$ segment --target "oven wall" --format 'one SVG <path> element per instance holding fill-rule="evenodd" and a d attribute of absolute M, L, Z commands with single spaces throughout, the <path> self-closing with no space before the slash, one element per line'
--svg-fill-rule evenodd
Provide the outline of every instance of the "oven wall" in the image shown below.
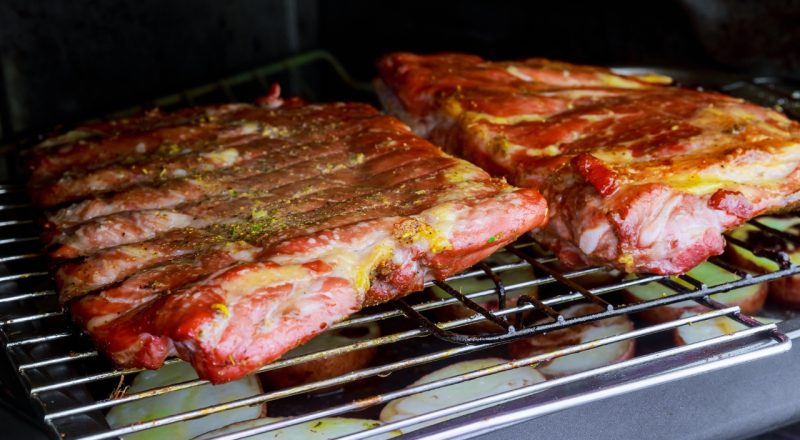
<path fill-rule="evenodd" d="M 688 16 L 680 4 L 674 1 L 644 2 L 595 1 L 591 2 L 559 1 L 553 2 L 510 0 L 497 2 L 448 0 L 444 1 L 405 0 L 402 7 L 387 9 L 381 3 L 367 0 L 343 0 L 320 3 L 320 40 L 348 65 L 365 72 L 371 69 L 374 59 L 385 51 L 402 50 L 422 52 L 463 51 L 475 53 L 493 59 L 528 57 L 545 57 L 576 62 L 602 64 L 661 64 L 697 65 L 707 63 L 708 55 L 699 45 Z"/>
<path fill-rule="evenodd" d="M 310 48 L 316 44 L 316 2 L 285 0 L 240 0 L 235 2 L 211 0 L 183 0 L 175 1 L 143 0 L 130 2 L 89 0 L 52 1 L 38 0 L 6 0 L 0 3 L 0 57 L 2 81 L 2 124 L 7 133 L 72 121 L 121 109 L 189 87 L 199 85 Z"/>
<path fill-rule="evenodd" d="M 373 71 L 374 59 L 386 51 L 403 50 L 423 52 L 446 51 L 467 51 L 495 59 L 529 57 L 548 57 L 567 61 L 609 65 L 645 65 L 756 72 L 800 77 L 800 0 L 759 1 L 753 0 L 581 1 L 566 0 L 551 2 L 516 0 L 495 1 L 459 0 L 405 0 L 388 9 L 386 3 L 367 0 L 340 0 L 319 3 L 320 41 L 358 74 L 363 75 Z"/>
<path fill-rule="evenodd" d="M 75 0 L 64 2 L 37 0 L 5 0 L 0 3 L 0 138 L 13 132 L 44 129 L 56 123 L 68 123 L 118 110 L 274 61 L 288 55 L 313 48 L 325 48 L 339 58 L 357 79 L 368 80 L 374 75 L 374 61 L 385 51 L 467 51 L 493 58 L 544 56 L 569 61 L 613 65 L 645 65 L 755 71 L 800 77 L 800 0 L 702 0 L 559 2 L 512 0 L 499 1 L 455 0 L 406 0 L 399 2 L 364 0 L 254 0 L 220 1 L 214 0 L 134 1 Z M 324 88 L 325 96 L 306 96 L 311 99 L 353 99 L 341 93 L 341 83 L 333 81 Z"/>

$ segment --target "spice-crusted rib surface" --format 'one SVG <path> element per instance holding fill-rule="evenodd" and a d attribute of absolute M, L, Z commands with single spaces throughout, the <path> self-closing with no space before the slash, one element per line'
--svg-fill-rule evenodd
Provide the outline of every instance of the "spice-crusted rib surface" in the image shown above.
<path fill-rule="evenodd" d="M 605 264 L 629 271 L 643 271 L 667 274 L 684 272 L 712 255 L 721 253 L 725 242 L 722 233 L 759 214 L 786 209 L 797 203 L 800 189 L 800 125 L 781 114 L 725 95 L 667 86 L 668 78 L 656 76 L 631 77 L 618 75 L 607 69 L 538 59 L 491 63 L 475 56 L 458 54 L 418 55 L 399 53 L 386 56 L 379 63 L 381 78 L 377 85 L 386 109 L 407 121 L 415 131 L 496 175 L 507 176 L 512 184 L 540 189 L 549 203 L 549 223 L 535 234 L 570 265 Z"/>
<path fill-rule="evenodd" d="M 452 157 L 412 133 L 403 123 L 362 104 L 292 105 L 277 109 L 234 104 L 190 109 L 173 114 L 153 113 L 132 119 L 87 126 L 45 142 L 32 151 L 31 191 L 35 201 L 47 209 L 44 238 L 56 266 L 55 273 L 61 302 L 68 302 L 74 318 L 118 366 L 158 368 L 167 356 L 177 355 L 193 364 L 200 376 L 216 383 L 234 380 L 273 360 L 364 306 L 381 303 L 420 289 L 426 280 L 444 278 L 466 268 L 545 220 L 547 208 L 536 190 L 514 188 L 468 163 Z"/>

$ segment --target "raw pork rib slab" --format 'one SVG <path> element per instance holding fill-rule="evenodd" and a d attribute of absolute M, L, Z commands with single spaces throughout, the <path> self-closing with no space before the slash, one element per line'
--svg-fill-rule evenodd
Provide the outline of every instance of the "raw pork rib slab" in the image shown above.
<path fill-rule="evenodd" d="M 684 272 L 709 257 L 722 252 L 725 242 L 722 233 L 759 214 L 786 209 L 797 203 L 800 189 L 800 125 L 780 113 L 727 96 L 665 85 L 670 79 L 658 76 L 625 77 L 606 69 L 538 59 L 492 63 L 475 56 L 458 54 L 419 55 L 401 53 L 386 55 L 379 63 L 380 79 L 376 84 L 385 107 L 409 123 L 416 132 L 497 175 L 506 176 L 512 184 L 539 189 L 549 203 L 549 224 L 535 234 L 568 265 L 603 264 L 626 270 L 668 274 Z"/>
<path fill-rule="evenodd" d="M 362 104 L 290 105 L 277 109 L 233 104 L 190 109 L 171 114 L 152 113 L 135 118 L 85 126 L 36 146 L 30 154 L 32 198 L 47 211 L 44 239 L 55 264 L 60 300 L 69 303 L 73 317 L 118 366 L 157 368 L 172 354 L 191 362 L 201 377 L 217 383 L 236 379 L 271 361 L 363 307 L 384 302 L 421 288 L 426 280 L 443 278 L 467 268 L 546 219 L 545 201 L 536 190 L 514 188 L 466 162 L 447 155 L 397 120 Z"/>

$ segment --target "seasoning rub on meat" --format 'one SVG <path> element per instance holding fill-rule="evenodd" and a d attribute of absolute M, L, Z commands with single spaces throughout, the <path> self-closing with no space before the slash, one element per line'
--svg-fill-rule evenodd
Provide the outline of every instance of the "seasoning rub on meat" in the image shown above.
<path fill-rule="evenodd" d="M 534 190 L 514 188 L 468 163 L 449 156 L 414 134 L 402 123 L 363 104 L 290 105 L 275 109 L 239 104 L 194 108 L 170 114 L 154 112 L 138 117 L 83 126 L 35 147 L 30 153 L 32 198 L 46 210 L 45 240 L 54 262 L 61 301 L 69 304 L 73 317 L 118 366 L 158 368 L 168 356 L 176 355 L 190 362 L 201 377 L 217 383 L 236 379 L 273 360 L 365 306 L 381 303 L 421 288 L 425 280 L 439 279 L 463 270 L 544 221 L 547 212 L 542 196 Z"/>
<path fill-rule="evenodd" d="M 630 271 L 644 271 L 664 274 L 681 273 L 723 250 L 725 242 L 722 233 L 757 215 L 791 207 L 797 203 L 800 186 L 800 125 L 777 111 L 760 107 L 728 96 L 666 85 L 669 79 L 658 76 L 621 76 L 607 69 L 539 59 L 491 63 L 473 55 L 454 54 L 420 55 L 398 53 L 385 56 L 379 63 L 380 74 L 379 91 L 386 108 L 411 124 L 415 131 L 494 174 L 507 176 L 512 184 L 540 189 L 550 206 L 549 224 L 536 235 L 570 265 L 603 264 Z"/>

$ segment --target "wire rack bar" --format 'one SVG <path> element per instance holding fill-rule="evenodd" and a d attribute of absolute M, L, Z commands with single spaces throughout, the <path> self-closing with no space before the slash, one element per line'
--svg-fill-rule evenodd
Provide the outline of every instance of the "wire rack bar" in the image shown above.
<path fill-rule="evenodd" d="M 21 209 L 28 208 L 32 208 L 33 206 L 32 204 L 28 203 L 20 203 L 16 204 L 0 204 L 0 211 L 11 210 Z"/>
<path fill-rule="evenodd" d="M 687 291 L 666 297 L 621 307 L 611 311 L 583 316 L 566 320 L 561 320 L 521 330 L 516 337 L 523 337 L 583 323 L 631 313 L 651 308 L 656 304 L 660 306 L 702 297 L 713 293 L 725 286 L 715 286 L 703 291 Z M 431 331 L 427 327 L 394 334 L 318 352 L 277 361 L 262 367 L 258 372 L 263 372 L 362 349 L 401 341 L 426 335 Z M 170 387 L 151 390 L 147 392 L 128 396 L 124 398 L 99 402 L 92 406 L 76 408 L 46 415 L 46 420 L 75 414 L 89 410 L 102 408 L 122 403 L 193 387 L 208 383 L 204 380 L 196 380 Z M 486 320 L 482 315 L 476 314 L 469 318 L 451 321 L 437 325 L 439 329 L 447 330 Z M 35 388 L 30 392 L 35 393 L 75 385 L 72 380 Z M 496 311 L 497 316 L 507 316 L 522 310 L 533 310 L 533 305 L 522 305 L 517 307 Z M 38 362 L 46 365 L 75 360 L 74 355 Z M 565 302 L 561 296 L 542 301 L 551 305 Z M 107 374 L 95 375 L 96 380 L 106 379 L 115 376 Z M 725 308 L 726 313 L 738 313 L 738 308 Z M 97 352 L 92 351 L 77 355 L 97 356 Z M 488 342 L 501 343 L 505 338 L 494 338 Z M 750 325 L 762 325 L 754 320 Z M 125 370 L 125 374 L 140 370 Z M 476 349 L 481 349 L 481 346 L 467 346 Z M 32 368 L 29 364 L 25 364 L 20 367 Z M 757 280 L 749 280 L 757 284 Z"/>
<path fill-rule="evenodd" d="M 96 374 L 92 374 L 73 379 L 66 381 L 50 384 L 32 387 L 30 391 L 31 396 L 35 397 L 42 393 L 49 391 L 53 391 L 73 386 L 82 385 L 103 380 L 116 378 L 127 375 L 145 371 L 145 368 L 129 368 L 127 369 L 118 369 Z M 182 361 L 176 358 L 170 358 L 165 361 L 164 365 L 170 365 Z"/>
<path fill-rule="evenodd" d="M 52 317 L 59 317 L 64 315 L 64 310 L 59 310 L 57 311 L 38 313 L 33 315 L 29 315 L 18 317 L 11 318 L 0 321 L 0 325 L 6 326 L 11 325 L 44 319 Z"/>
<path fill-rule="evenodd" d="M 560 321 L 553 324 L 545 324 L 509 334 L 471 339 L 467 342 L 475 343 L 484 342 L 489 343 L 527 336 L 568 326 L 572 323 L 576 324 L 629 313 L 657 305 L 664 305 L 691 299 L 698 294 L 694 292 L 688 292 L 683 294 L 652 300 L 645 303 L 634 304 L 609 312 L 582 317 L 574 318 L 568 321 Z M 322 352 L 316 357 L 305 356 L 302 360 L 307 361 L 349 351 L 390 343 L 427 335 L 428 329 L 419 329 L 369 340 L 370 345 L 362 345 L 356 344 Z M 25 363 L 19 366 L 20 369 L 29 369 L 82 359 L 99 356 L 98 351 L 87 351 L 29 363 Z M 486 319 L 479 315 L 475 315 L 470 318 L 452 321 L 437 326 L 444 330 L 461 327 Z M 541 301 L 550 306 L 573 301 L 583 296 L 579 294 L 569 294 Z M 533 310 L 533 305 L 528 304 L 495 312 L 498 316 L 505 316 L 520 311 Z M 31 392 L 49 390 L 76 384 L 72 381 L 66 381 L 61 384 L 52 384 L 46 387 L 34 387 Z M 264 372 L 284 365 L 279 361 L 260 368 L 257 372 Z M 643 278 L 634 282 L 624 283 L 627 287 L 645 282 L 649 278 Z M 343 321 L 340 326 L 331 328 L 340 328 L 355 324 L 351 321 Z M 16 318 L 17 321 L 27 318 L 41 319 L 43 314 L 32 317 L 26 317 Z M 605 293 L 612 290 L 604 289 L 597 289 L 596 293 Z M 492 294 L 493 290 L 485 290 L 482 295 Z M 524 287 L 528 283 L 519 283 Z M 458 300 L 454 300 L 451 304 L 455 304 Z M 102 374 L 103 379 L 108 377 Z"/>
<path fill-rule="evenodd" d="M 506 308 L 506 292 L 504 283 L 497 273 L 495 273 L 489 265 L 483 262 L 479 262 L 477 266 L 492 280 L 496 287 L 496 292 L 498 299 L 498 308 L 502 309 Z"/>
<path fill-rule="evenodd" d="M 25 300 L 28 299 L 44 297 L 49 296 L 53 296 L 57 293 L 53 290 L 43 290 L 45 291 L 27 292 L 29 293 L 18 294 L 6 297 L 0 297 L 0 304 L 5 303 Z"/>
<path fill-rule="evenodd" d="M 562 284 L 570 288 L 574 292 L 578 292 L 589 300 L 610 311 L 613 310 L 613 305 L 594 294 L 588 289 L 573 281 L 558 271 L 538 261 L 533 257 L 516 249 L 512 246 L 506 248 L 508 251 L 531 264 L 531 266 L 546 273 Z"/>
<path fill-rule="evenodd" d="M 0 239 L 0 245 L 3 245 L 17 243 L 26 243 L 38 241 L 40 239 L 37 237 L 13 237 L 15 238 Z"/>
<path fill-rule="evenodd" d="M 604 367 L 560 378 L 553 379 L 480 399 L 472 402 L 456 405 L 338 438 L 335 440 L 358 440 L 451 415 L 461 415 L 466 411 L 475 410 L 477 406 L 497 404 L 516 399 L 548 389 L 620 370 L 661 360 L 667 357 L 704 349 L 727 342 L 752 336 L 770 328 L 750 328 L 730 335 L 726 335 L 639 357 Z M 486 429 L 488 424 L 498 426 L 535 417 L 590 401 L 606 398 L 712 370 L 711 364 L 717 364 L 715 368 L 720 368 L 753 360 L 784 352 L 791 348 L 791 342 L 769 346 L 759 351 L 741 354 L 722 359 L 717 359 L 697 365 L 687 367 L 627 384 L 616 388 L 609 388 L 559 400 L 521 412 L 465 424 L 445 434 L 434 434 L 425 437 L 429 439 L 447 439 L 470 433 L 474 434 Z M 219 438 L 216 440 L 232 440 L 242 438 L 250 433 L 239 431 Z"/>
<path fill-rule="evenodd" d="M 37 277 L 45 277 L 51 275 L 46 271 L 38 271 L 36 272 L 32 272 L 17 274 L 10 275 L 0 276 L 0 283 L 15 281 Z"/>
<path fill-rule="evenodd" d="M 536 364 L 554 358 L 625 340 L 650 334 L 692 323 L 721 316 L 738 311 L 738 306 L 726 309 L 713 311 L 650 327 L 636 330 L 623 334 L 571 346 L 558 350 L 506 363 L 438 381 L 406 388 L 305 415 L 291 418 L 250 430 L 242 431 L 241 435 L 253 435 L 272 430 L 292 426 L 299 423 L 336 415 L 365 408 L 409 395 L 431 390 L 515 368 Z M 80 438 L 84 440 L 97 440 L 120 436 L 186 420 L 191 420 L 221 411 L 259 404 L 272 400 L 274 395 L 279 392 L 269 393 L 202 408 L 171 416 L 163 417 L 115 429 L 102 433 Z M 317 389 L 326 388 L 339 383 L 326 383 L 342 378 L 358 377 L 362 378 L 407 367 L 409 360 L 346 374 L 338 378 L 321 381 L 290 389 L 283 392 L 301 388 L 304 393 L 310 385 Z M 414 358 L 422 363 L 429 362 L 437 359 L 450 357 L 456 351 L 472 351 L 477 346 L 462 346 L 455 349 L 442 351 L 435 354 Z M 765 329 L 774 328 L 774 325 L 766 325 Z M 367 372 L 371 373 L 360 377 Z"/>
<path fill-rule="evenodd" d="M 59 333 L 53 333 L 43 336 L 20 339 L 11 341 L 6 343 L 6 347 L 18 347 L 52 341 L 60 339 L 64 339 L 75 335 L 71 332 L 61 332 Z"/>
<path fill-rule="evenodd" d="M 333 330 L 404 315 L 400 310 L 396 311 L 358 317 L 347 319 L 329 327 Z M 458 298 L 449 298 L 445 300 L 427 302 L 411 307 L 416 311 L 426 311 L 449 305 L 459 304 Z M 582 295 L 576 294 L 574 295 L 564 295 L 544 301 L 545 305 L 555 305 L 579 299 Z M 470 299 L 488 296 L 495 293 L 494 289 L 487 289 L 482 291 L 473 293 L 465 296 Z M 506 288 L 511 291 L 540 284 L 533 282 L 524 282 L 510 285 Z M 26 320 L 41 319 L 51 315 L 39 314 L 31 316 L 15 318 L 14 323 Z M 54 359 L 44 360 L 42 362 L 54 363 L 72 361 L 73 357 L 59 357 Z M 503 315 L 516 311 L 532 310 L 532 306 L 510 309 L 503 311 Z M 86 358 L 99 355 L 96 351 L 75 354 Z M 630 286 L 647 282 L 648 277 L 622 285 Z M 416 329 L 413 334 L 402 339 L 424 335 L 422 331 Z M 476 318 L 457 325 L 461 326 L 476 322 Z M 614 290 L 598 289 L 597 293 L 601 294 Z M 22 367 L 31 368 L 28 364 L 23 364 Z M 35 387 L 34 390 L 41 391 L 40 387 Z M 101 378 L 107 378 L 104 374 Z M 54 389 L 48 387 L 47 390 Z"/>
<path fill-rule="evenodd" d="M 722 268 L 727 271 L 736 275 L 740 278 L 749 278 L 753 275 L 727 262 L 723 259 L 718 257 L 712 257 L 707 261 L 717 266 Z"/>
<path fill-rule="evenodd" d="M 37 258 L 43 256 L 39 253 L 26 253 L 24 254 L 12 255 L 8 256 L 4 256 L 0 257 L 0 263 L 4 263 L 21 260 Z"/>
<path fill-rule="evenodd" d="M 738 306 L 727 309 L 709 312 L 641 329 L 615 336 L 608 337 L 513 361 L 425 384 L 418 385 L 364 399 L 297 417 L 290 418 L 237 433 L 238 437 L 227 437 L 232 439 L 250 436 L 273 430 L 287 427 L 321 418 L 334 416 L 347 412 L 360 410 L 395 399 L 451 385 L 520 367 L 537 364 L 555 358 L 587 350 L 592 348 L 647 335 L 712 318 L 721 316 L 738 311 Z M 207 407 L 116 429 L 108 432 L 81 438 L 84 440 L 99 440 L 119 435 L 123 435 L 184 420 L 195 419 L 211 413 L 261 403 L 265 400 L 262 395 Z M 766 325 L 765 330 L 775 326 Z M 470 348 L 475 346 L 465 346 L 459 348 Z"/>
<path fill-rule="evenodd" d="M 660 276 L 644 277 L 615 285 L 589 289 L 596 295 L 654 281 L 666 283 L 668 287 L 679 292 L 674 295 L 629 305 L 611 311 L 543 325 L 500 335 L 478 338 L 464 336 L 464 343 L 491 343 L 523 337 L 572 325 L 636 312 L 656 307 L 694 299 L 770 280 L 784 276 L 800 273 L 800 268 L 795 267 L 783 270 L 708 288 L 704 291 L 688 291 L 682 286 Z M 346 346 L 319 353 L 318 357 L 305 356 L 302 361 L 308 361 L 323 357 L 363 348 L 381 345 L 426 335 L 431 328 L 423 324 L 423 328 L 371 340 L 370 345 Z M 88 351 L 20 365 L 19 369 L 28 369 L 98 356 L 98 351 Z M 124 373 L 111 372 L 87 377 L 81 380 L 73 380 L 33 387 L 31 392 L 41 392 L 113 377 Z M 448 322 L 438 327 L 444 330 L 465 326 L 482 320 L 482 316 L 476 315 L 470 318 Z M 584 296 L 580 294 L 568 294 L 541 301 L 549 306 L 571 302 Z M 534 305 L 524 304 L 517 307 L 501 310 L 495 313 L 502 316 L 521 311 L 534 310 Z M 257 372 L 262 372 L 288 365 L 279 361 L 260 368 Z M 15 318 L 15 323 L 27 319 L 40 319 L 54 314 L 40 314 L 30 317 Z M 354 324 L 351 320 L 347 325 L 344 320 L 338 328 Z M 479 293 L 487 296 L 495 291 L 487 290 Z M 458 301 L 454 299 L 450 304 L 454 304 Z M 528 283 L 519 283 L 524 287 Z"/>
<path fill-rule="evenodd" d="M 788 255 L 784 252 L 760 247 L 752 247 L 743 241 L 729 235 L 726 235 L 727 242 L 748 250 L 758 257 L 765 258 L 775 262 L 780 268 L 784 269 L 791 266 L 791 262 Z"/>
<path fill-rule="evenodd" d="M 16 220 L 0 221 L 0 228 L 5 227 L 11 226 L 24 225 L 33 224 L 33 220 L 23 219 L 21 220 Z M 1 192 L 0 192 L 1 195 L 3 193 Z"/>
<path fill-rule="evenodd" d="M 23 364 L 18 367 L 18 371 L 22 371 L 49 366 L 66 362 L 94 357 L 99 354 L 95 351 L 88 351 L 90 352 L 85 352 L 70 354 L 66 356 L 59 357 L 36 362 Z"/>

